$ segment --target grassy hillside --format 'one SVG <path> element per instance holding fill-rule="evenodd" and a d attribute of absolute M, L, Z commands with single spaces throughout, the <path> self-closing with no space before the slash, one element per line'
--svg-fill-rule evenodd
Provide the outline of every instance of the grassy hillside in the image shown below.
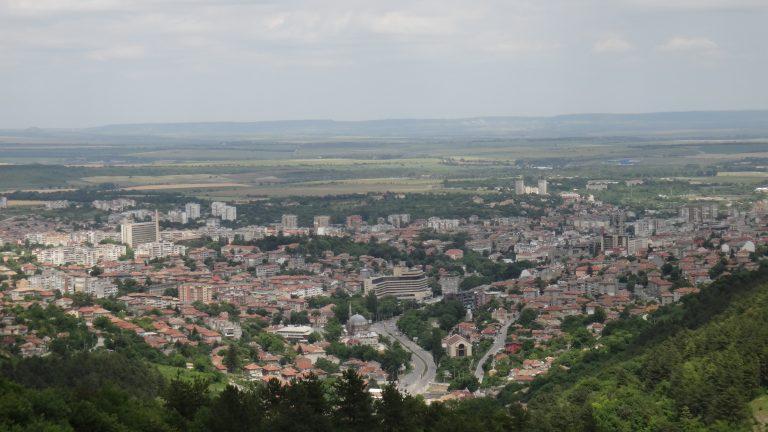
<path fill-rule="evenodd" d="M 768 266 L 763 265 L 759 271 L 739 274 L 717 281 L 698 295 L 686 297 L 681 304 L 663 308 L 649 317 L 623 320 L 608 326 L 598 347 L 573 354 L 562 359 L 547 377 L 535 382 L 529 392 L 511 395 L 512 387 L 503 397 L 527 402 L 531 431 L 646 431 L 751 430 L 754 422 L 750 410 L 750 402 L 763 395 L 768 384 Z"/>

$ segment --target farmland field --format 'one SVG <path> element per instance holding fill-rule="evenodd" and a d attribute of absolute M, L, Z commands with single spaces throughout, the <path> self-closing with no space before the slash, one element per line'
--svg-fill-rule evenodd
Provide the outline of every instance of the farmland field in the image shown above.
<path fill-rule="evenodd" d="M 294 195 L 315 196 L 338 195 L 374 192 L 430 192 L 445 191 L 440 180 L 376 178 L 372 179 L 338 180 L 334 181 L 316 181 L 275 185 L 254 186 L 235 189 L 208 190 L 196 194 L 201 197 L 221 199 L 239 199 L 262 196 L 290 196 Z"/>
<path fill-rule="evenodd" d="M 9 208 L 10 207 L 23 207 L 44 206 L 46 201 L 32 200 L 8 200 L 7 204 Z"/>
<path fill-rule="evenodd" d="M 97 176 L 83 177 L 80 180 L 86 183 L 95 184 L 110 183 L 123 186 L 160 185 L 168 185 L 188 183 L 231 183 L 231 179 L 223 176 L 210 174 L 201 173 L 201 174 L 164 175 L 152 176 Z"/>

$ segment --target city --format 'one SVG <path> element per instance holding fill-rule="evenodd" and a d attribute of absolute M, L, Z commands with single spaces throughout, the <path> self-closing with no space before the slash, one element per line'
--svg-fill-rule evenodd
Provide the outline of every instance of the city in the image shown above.
<path fill-rule="evenodd" d="M 0 0 L 0 432 L 768 432 L 768 49 L 768 0 L 424 0 L 356 1 Z"/>
<path fill-rule="evenodd" d="M 303 377 L 333 377 L 352 369 L 366 379 L 375 398 L 390 381 L 409 394 L 422 396 L 427 403 L 496 395 L 508 388 L 524 388 L 555 365 L 563 369 L 562 357 L 575 350 L 598 349 L 603 343 L 602 331 L 614 320 L 647 317 L 661 307 L 679 302 L 713 281 L 735 272 L 756 271 L 766 252 L 766 199 L 745 207 L 722 201 L 702 201 L 663 211 L 634 212 L 595 198 L 591 181 L 582 191 L 556 191 L 543 176 L 532 189 L 519 177 L 510 190 L 497 195 L 467 197 L 485 208 L 519 204 L 527 215 L 490 218 L 414 218 L 406 212 L 368 220 L 356 213 L 340 217 L 314 214 L 310 224 L 301 224 L 296 214 L 284 214 L 272 224 L 225 227 L 221 223 L 237 221 L 237 205 L 218 201 L 181 203 L 162 212 L 137 198 L 55 203 L 56 208 L 96 208 L 105 216 L 72 224 L 35 216 L 5 218 L 0 225 L 2 245 L 2 342 L 4 349 L 25 358 L 60 353 L 75 335 L 89 349 L 119 350 L 122 343 L 145 344 L 165 373 L 206 374 L 223 385 L 275 381 L 287 385 Z M 62 316 L 60 326 L 40 326 L 39 314 Z M 401 193 L 370 196 L 376 201 L 405 200 Z M 642 178 L 624 181 L 629 187 L 643 187 Z"/>

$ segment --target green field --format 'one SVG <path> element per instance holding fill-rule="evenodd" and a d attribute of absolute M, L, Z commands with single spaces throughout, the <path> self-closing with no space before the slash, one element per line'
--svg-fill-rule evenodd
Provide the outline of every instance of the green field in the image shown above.
<path fill-rule="evenodd" d="M 166 379 L 170 380 L 179 377 L 184 380 L 205 379 L 210 380 L 211 384 L 209 388 L 212 392 L 217 393 L 223 390 L 228 384 L 226 376 L 220 373 L 208 372 L 203 372 L 165 365 L 155 365 L 158 370 Z"/>

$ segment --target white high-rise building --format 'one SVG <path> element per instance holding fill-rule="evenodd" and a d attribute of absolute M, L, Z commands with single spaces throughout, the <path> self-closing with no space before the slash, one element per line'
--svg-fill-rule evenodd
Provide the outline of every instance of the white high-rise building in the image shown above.
<path fill-rule="evenodd" d="M 217 216 L 224 220 L 234 221 L 237 217 L 237 212 L 236 207 L 230 206 L 223 202 L 213 202 L 211 205 L 211 212 L 213 216 Z"/>
<path fill-rule="evenodd" d="M 548 181 L 545 179 L 539 179 L 538 182 L 538 194 L 541 195 L 547 195 L 548 193 Z"/>
<path fill-rule="evenodd" d="M 188 218 L 194 220 L 200 218 L 201 214 L 201 207 L 199 203 L 189 203 L 185 204 L 185 214 L 186 212 Z"/>
<path fill-rule="evenodd" d="M 330 226 L 330 216 L 320 215 L 316 216 L 314 216 L 313 224 L 315 229 L 320 228 L 325 228 Z"/>
<path fill-rule="evenodd" d="M 171 222 L 185 224 L 188 222 L 188 216 L 186 212 L 184 211 L 174 210 L 172 210 L 168 212 L 168 220 Z"/>
<path fill-rule="evenodd" d="M 296 215 L 290 214 L 283 214 L 281 220 L 283 229 L 297 229 L 298 227 L 298 218 Z"/>
<path fill-rule="evenodd" d="M 136 223 L 132 222 L 121 224 L 121 241 L 132 248 L 139 244 L 156 242 L 160 239 L 159 228 L 159 218 L 156 210 L 155 215 L 155 220 L 151 222 Z"/>
<path fill-rule="evenodd" d="M 221 218 L 223 220 L 233 221 L 237 219 L 237 210 L 235 206 L 229 206 L 227 205 L 222 209 Z"/>
<path fill-rule="evenodd" d="M 223 202 L 218 202 L 216 201 L 211 203 L 211 214 L 214 216 L 221 216 L 222 213 L 224 209 L 227 205 Z"/>

